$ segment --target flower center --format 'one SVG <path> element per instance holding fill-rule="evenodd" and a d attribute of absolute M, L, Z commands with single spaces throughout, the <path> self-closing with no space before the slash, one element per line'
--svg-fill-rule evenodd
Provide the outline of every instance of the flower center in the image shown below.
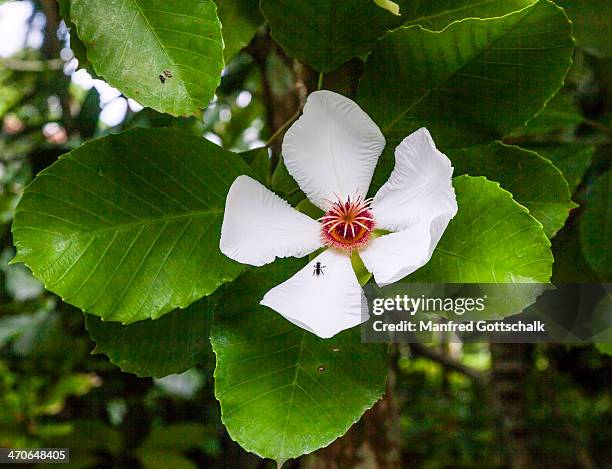
<path fill-rule="evenodd" d="M 351 199 L 349 196 L 345 202 L 339 200 L 331 204 L 331 208 L 326 213 L 319 221 L 321 222 L 321 235 L 324 243 L 328 246 L 346 250 L 353 250 L 362 247 L 369 241 L 371 234 L 375 227 L 375 222 L 370 207 L 371 199 L 364 199 L 360 196 Z"/>

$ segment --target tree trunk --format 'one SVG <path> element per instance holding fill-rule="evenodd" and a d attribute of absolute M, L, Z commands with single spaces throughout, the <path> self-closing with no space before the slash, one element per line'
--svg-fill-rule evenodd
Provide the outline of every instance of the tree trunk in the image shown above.
<path fill-rule="evenodd" d="M 250 53 L 260 72 L 262 88 L 262 101 L 266 109 L 266 123 L 271 136 L 268 144 L 272 154 L 272 168 L 276 166 L 281 150 L 282 137 L 290 125 L 299 115 L 313 80 L 311 71 L 289 58 L 284 52 L 272 39 L 268 31 L 257 34 L 248 46 L 246 50 Z M 290 75 L 284 86 L 279 84 L 279 76 Z M 294 84 L 288 86 L 288 82 Z"/>
<path fill-rule="evenodd" d="M 529 346 L 525 344 L 491 344 L 490 348 L 492 357 L 492 374 L 491 379 L 493 398 L 500 416 L 501 424 L 501 434 L 508 452 L 508 466 L 512 469 L 526 469 L 534 467 L 532 463 L 528 447 L 529 436 L 526 424 L 527 405 L 526 398 L 526 381 L 530 360 Z"/>

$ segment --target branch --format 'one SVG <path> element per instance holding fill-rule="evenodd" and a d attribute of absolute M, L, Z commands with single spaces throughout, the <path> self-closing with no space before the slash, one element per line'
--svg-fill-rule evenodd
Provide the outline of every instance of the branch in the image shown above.
<path fill-rule="evenodd" d="M 411 352 L 415 355 L 424 357 L 436 362 L 449 369 L 463 374 L 471 378 L 479 381 L 483 381 L 487 375 L 484 373 L 474 369 L 448 356 L 422 344 L 418 343 L 411 343 L 409 344 Z"/>
<path fill-rule="evenodd" d="M 265 142 L 265 146 L 269 147 L 280 135 L 284 134 L 284 132 L 300 115 L 302 111 L 302 107 L 299 107 L 293 116 L 292 116 L 276 130 L 272 136 Z"/>
<path fill-rule="evenodd" d="M 281 139 L 287 129 L 299 116 L 304 105 L 307 93 L 306 79 L 309 75 L 309 70 L 294 61 L 275 43 L 270 34 L 269 30 L 257 34 L 245 49 L 252 57 L 260 72 L 263 93 L 262 100 L 266 110 L 267 126 L 271 136 L 265 144 L 271 149 L 270 176 L 278 164 L 281 151 Z M 277 90 L 271 85 L 276 77 L 272 75 L 269 69 L 269 58 L 273 55 L 280 59 L 280 66 L 286 67 L 286 71 L 292 75 L 294 85 L 285 90 Z"/>
<path fill-rule="evenodd" d="M 25 60 L 10 58 L 0 58 L 0 63 L 3 67 L 14 71 L 25 72 L 43 72 L 49 70 L 58 70 L 63 69 L 64 61 L 60 59 L 40 60 Z"/>

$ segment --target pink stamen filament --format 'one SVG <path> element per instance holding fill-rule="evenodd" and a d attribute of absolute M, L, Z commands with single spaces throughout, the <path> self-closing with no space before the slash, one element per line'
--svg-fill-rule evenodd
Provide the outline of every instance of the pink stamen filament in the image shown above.
<path fill-rule="evenodd" d="M 372 232 L 375 226 L 375 222 L 369 207 L 373 199 L 364 199 L 360 196 L 348 196 L 345 202 L 338 199 L 336 202 L 327 201 L 329 204 L 329 209 L 325 215 L 318 220 L 321 222 L 321 235 L 326 245 L 341 249 L 350 250 L 356 249 L 365 245 L 369 240 Z"/>

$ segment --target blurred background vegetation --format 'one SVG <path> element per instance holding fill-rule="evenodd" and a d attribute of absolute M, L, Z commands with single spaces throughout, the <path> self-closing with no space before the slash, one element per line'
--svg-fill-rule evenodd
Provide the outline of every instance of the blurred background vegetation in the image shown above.
<path fill-rule="evenodd" d="M 202 115 L 177 119 L 146 109 L 95 77 L 86 60 L 78 61 L 78 46 L 70 46 L 70 34 L 53 1 L 17 1 L 0 5 L 0 364 L 0 447 L 70 447 L 72 467 L 125 467 L 164 468 L 218 467 L 276 467 L 247 453 L 231 441 L 222 425 L 213 389 L 214 356 L 197 368 L 161 379 L 142 379 L 121 371 L 100 354 L 92 354 L 95 346 L 84 329 L 83 314 L 45 290 L 23 265 L 7 265 L 14 252 L 9 231 L 14 209 L 24 188 L 34 175 L 86 140 L 134 127 L 171 127 L 203 137 L 232 150 L 241 152 L 260 147 L 296 113 L 316 78 L 311 71 L 287 58 L 262 26 L 251 43 L 227 65 L 217 95 Z M 364 451 L 376 444 L 404 466 L 433 469 L 487 467 L 612 468 L 612 403 L 610 395 L 611 358 L 592 346 L 451 344 L 428 347 L 417 345 L 393 348 L 389 395 L 343 438 L 317 453 L 286 464 L 291 467 L 331 467 L 331 460 L 351 461 L 350 455 L 338 456 L 340 451 Z M 612 60 L 586 44 L 578 48 L 566 87 L 541 115 L 506 140 L 536 150 L 552 160 L 565 172 L 578 204 L 589 198 L 591 183 L 610 168 Z M 577 209 L 553 242 L 556 261 L 555 277 L 560 281 L 592 281 L 596 278 L 582 257 L 577 234 L 582 209 Z M 325 85 L 350 95 L 361 65 L 356 59 L 325 79 Z M 271 146 L 272 158 L 279 154 L 277 139 Z"/>

